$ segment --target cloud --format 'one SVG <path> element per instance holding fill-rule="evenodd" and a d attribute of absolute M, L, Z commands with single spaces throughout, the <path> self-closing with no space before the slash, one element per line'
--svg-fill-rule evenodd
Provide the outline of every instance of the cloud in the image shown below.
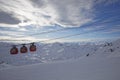
<path fill-rule="evenodd" d="M 95 18 L 96 16 L 94 7 L 98 5 L 98 4 L 102 4 L 106 5 L 113 4 L 120 0 L 0 0 L 0 32 L 3 36 L 5 31 L 6 36 L 10 37 L 14 39 L 15 37 L 13 36 L 17 36 L 21 38 L 22 38 L 21 35 L 25 35 L 26 37 L 30 34 L 34 33 L 35 32 L 40 32 L 41 29 L 41 31 L 44 30 L 39 28 L 44 28 L 42 27 L 47 26 L 47 27 L 43 29 L 47 30 L 49 29 L 48 27 L 52 26 L 51 29 L 53 26 L 68 27 L 79 27 L 83 26 L 85 24 L 93 23 L 93 25 L 88 25 L 88 27 L 83 30 L 87 29 L 85 30 L 87 31 L 98 30 L 105 27 L 103 27 L 99 24 L 104 24 L 111 21 L 112 20 L 108 21 L 102 20 L 102 18 L 97 18 L 97 19 Z M 2 31 L 3 29 L 3 33 Z M 97 24 L 94 24 L 95 23 Z M 90 27 L 91 26 L 93 27 Z M 7 35 L 8 34 L 10 35 Z"/>
<path fill-rule="evenodd" d="M 59 24 L 66 27 L 78 27 L 86 23 L 91 21 L 92 19 L 92 13 L 91 15 L 92 11 L 92 8 L 93 4 L 91 0 L 59 0 L 61 1 L 55 0 L 51 0 L 53 1 L 49 1 L 49 2 L 56 12 L 58 16 L 57 15 L 57 20 L 58 24 Z"/>
<path fill-rule="evenodd" d="M 54 0 L 22 0 L 1 0 L 0 3 L 0 11 L 3 16 L 0 23 L 15 24 L 26 23 L 33 24 L 41 26 L 52 25 L 58 24 L 64 26 L 69 27 L 73 26 L 77 27 L 92 20 L 92 16 L 91 12 L 92 12 L 93 1 L 89 0 L 60 0 L 62 1 Z M 9 17 L 5 17 L 6 14 Z M 5 13 L 4 15 L 2 14 Z M 28 24 L 24 24 L 26 25 Z"/>
<path fill-rule="evenodd" d="M 57 0 L 0 0 L 0 13 L 2 17 L 0 21 L 0 25 L 1 23 L 12 24 L 20 24 L 18 25 L 25 24 L 21 26 L 24 26 L 32 24 L 40 26 L 48 26 L 57 24 L 62 26 L 65 27 L 78 27 L 82 26 L 82 25 L 90 22 L 93 21 L 95 15 L 94 12 L 94 5 L 102 3 L 104 3 L 104 2 L 108 4 L 114 3 L 118 1 L 119 0 L 59 0 L 61 1 Z M 6 14 L 3 14 L 4 13 Z"/>
<path fill-rule="evenodd" d="M 42 8 L 47 6 L 46 3 L 47 5 L 46 0 L 30 0 L 33 6 L 38 8 L 42 7 Z"/>
<path fill-rule="evenodd" d="M 12 14 L 9 14 L 4 12 L 0 12 L 0 23 L 13 24 L 18 24 L 20 21 L 17 19 L 13 17 L 12 18 Z"/>
<path fill-rule="evenodd" d="M 120 25 L 119 27 L 111 28 L 110 28 L 106 30 L 105 29 L 103 33 L 111 34 L 116 33 L 120 34 L 118 33 L 120 33 Z"/>
<path fill-rule="evenodd" d="M 8 14 L 13 14 L 8 16 L 12 16 L 11 17 L 16 19 L 22 22 L 18 24 L 21 25 L 19 24 L 26 24 L 21 26 L 24 26 L 32 24 L 42 26 L 49 25 L 53 25 L 51 24 L 55 23 L 55 18 L 54 20 L 55 12 L 54 14 L 52 8 L 50 8 L 50 6 L 43 7 L 45 8 L 38 6 L 37 8 L 31 0 L 1 0 L 0 3 L 1 7 L 0 5 L 0 11 L 5 13 Z M 14 19 L 12 19 L 10 20 L 14 22 Z M 3 17 L 6 19 L 9 19 L 5 17 Z M 15 23 L 17 24 L 19 23 Z M 27 24 L 28 23 L 30 24 Z"/>
<path fill-rule="evenodd" d="M 120 0 L 94 0 L 95 4 L 98 5 L 96 4 L 101 4 L 101 3 L 105 5 L 113 4 L 119 1 Z"/>
<path fill-rule="evenodd" d="M 101 26 L 91 26 L 84 28 L 83 27 L 83 31 L 87 31 L 85 32 L 91 31 L 91 32 L 95 31 L 99 31 L 104 29 L 106 27 L 103 25 L 99 25 Z"/>
<path fill-rule="evenodd" d="M 32 37 L 19 38 L 15 38 L 15 39 L 11 37 L 7 36 L 4 36 L 0 38 L 0 41 L 5 41 L 6 42 L 7 41 L 14 42 L 12 41 L 20 43 L 20 42 L 24 43 L 23 42 L 29 43 L 27 42 L 34 42 L 39 41 Z"/>

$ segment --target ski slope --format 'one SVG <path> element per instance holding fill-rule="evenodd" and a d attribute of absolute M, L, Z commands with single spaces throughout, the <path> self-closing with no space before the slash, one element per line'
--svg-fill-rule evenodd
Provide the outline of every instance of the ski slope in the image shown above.
<path fill-rule="evenodd" d="M 48 57 L 41 56 L 48 62 L 44 63 L 41 63 L 37 62 L 36 64 L 30 63 L 28 66 L 26 62 L 26 64 L 18 66 L 14 66 L 10 64 L 4 64 L 6 63 L 0 64 L 4 67 L 5 66 L 6 68 L 2 68 L 0 71 L 0 80 L 120 80 L 120 39 L 118 40 L 113 42 L 100 45 L 92 45 L 86 44 L 81 46 L 77 46 L 77 48 L 75 43 L 74 45 L 72 44 L 63 45 L 56 43 L 58 44 L 50 44 L 45 47 L 44 47 L 40 50 L 46 50 L 48 51 L 47 55 Z M 61 60 L 48 61 L 49 56 L 48 55 L 52 56 L 52 58 L 59 57 Z M 16 61 L 18 57 L 19 56 L 22 57 L 26 55 L 20 56 L 20 54 L 17 56 L 18 55 L 14 56 L 15 57 L 13 61 L 14 62 L 16 63 L 15 59 Z M 35 58 L 39 55 L 30 55 L 29 58 Z M 76 58 L 76 54 L 80 53 L 80 57 Z M 57 56 L 58 53 L 62 53 L 62 56 Z M 77 50 L 75 54 L 74 52 L 73 54 L 74 50 Z M 85 55 L 89 53 L 89 57 Z M 63 58 L 65 53 L 66 52 L 65 58 Z M 59 52 L 57 53 L 55 55 L 55 52 Z M 52 50 L 50 49 L 54 49 L 54 51 Z M 40 52 L 42 54 L 43 51 Z M 13 56 L 9 58 L 11 59 Z M 8 58 L 8 57 L 6 59 L 10 60 Z M 65 50 L 60 50 L 63 49 Z M 69 54 L 70 51 L 70 56 Z M 30 62 L 29 60 L 28 63 Z M 39 52 L 39 50 L 37 51 Z M 82 54 L 83 53 L 85 54 Z M 41 61 L 41 58 L 40 59 Z M 34 62 L 34 59 L 33 60 Z M 64 60 L 65 59 L 67 60 Z"/>

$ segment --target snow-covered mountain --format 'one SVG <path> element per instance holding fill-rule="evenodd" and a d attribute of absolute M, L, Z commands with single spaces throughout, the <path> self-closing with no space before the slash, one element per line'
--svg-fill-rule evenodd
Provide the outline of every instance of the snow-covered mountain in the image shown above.
<path fill-rule="evenodd" d="M 0 80 L 120 80 L 120 75 L 119 77 L 120 71 L 120 38 L 119 40 L 112 42 L 107 42 L 103 44 L 98 44 L 100 45 L 88 43 L 83 45 L 76 43 L 63 43 L 43 44 L 37 44 L 37 49 L 38 49 L 35 53 L 31 53 L 29 52 L 25 54 L 10 55 L 9 52 L 9 47 L 5 48 L 5 43 L 2 44 L 1 52 L 0 65 L 1 70 L 0 71 Z M 21 66 L 12 66 L 14 65 L 23 65 Z M 27 64 L 32 64 L 30 65 L 25 65 Z M 33 64 L 33 63 L 37 63 L 38 64 Z M 9 44 L 6 45 L 9 46 Z"/>
<path fill-rule="evenodd" d="M 0 54 L 0 61 L 2 61 L 8 64 L 13 65 L 24 65 L 34 63 L 42 63 L 54 61 L 65 60 L 72 59 L 76 59 L 82 56 L 87 54 L 92 51 L 92 53 L 94 49 L 98 48 L 98 45 L 92 44 L 88 44 L 88 43 L 83 45 L 76 43 L 59 43 L 43 44 L 36 44 L 37 46 L 37 50 L 36 52 L 32 52 L 28 51 L 28 53 L 22 54 L 20 52 L 16 55 L 11 55 L 10 52 L 9 52 L 12 47 L 10 46 L 13 44 L 7 43 L 0 43 L 1 48 L 0 49 L 1 53 Z M 20 47 L 23 45 L 19 45 L 21 46 L 18 46 L 18 49 L 20 49 Z M 26 46 L 29 48 L 29 45 Z"/>
<path fill-rule="evenodd" d="M 82 43 L 54 43 L 44 44 L 38 43 L 36 44 L 37 48 L 37 51 L 36 52 L 32 52 L 28 51 L 28 53 L 22 54 L 19 52 L 19 53 L 15 55 L 11 55 L 9 51 L 10 51 L 12 43 L 5 43 L 1 42 L 0 45 L 0 61 L 10 65 L 14 65 L 15 66 L 20 65 L 24 65 L 36 63 L 44 63 L 56 61 L 66 60 L 73 59 L 77 59 L 83 56 L 92 56 L 94 55 L 106 57 L 106 56 L 109 57 L 119 57 L 120 55 L 120 38 L 119 40 L 109 43 L 107 42 L 102 44 L 88 43 L 80 44 Z M 19 50 L 22 45 L 21 45 L 17 47 Z M 29 48 L 29 45 L 26 46 Z"/>

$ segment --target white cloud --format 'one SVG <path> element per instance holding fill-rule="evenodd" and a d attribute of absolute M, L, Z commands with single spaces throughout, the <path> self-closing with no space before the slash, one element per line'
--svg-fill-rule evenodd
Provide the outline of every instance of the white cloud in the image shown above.
<path fill-rule="evenodd" d="M 22 22 L 26 23 L 26 26 L 28 22 L 29 23 L 28 26 L 31 22 L 31 24 L 39 25 L 40 26 L 51 25 L 53 21 L 54 24 L 53 19 L 55 17 L 51 17 L 56 15 L 54 14 L 53 13 L 52 8 L 49 12 L 50 7 L 49 9 L 50 6 L 47 6 L 43 8 L 40 7 L 38 8 L 32 5 L 32 2 L 29 0 L 1 0 L 0 3 L 1 7 L 0 5 L 0 12 L 5 12 L 13 15 L 11 15 L 11 16 L 21 21 Z M 45 16 L 50 16 L 50 18 L 46 18 Z"/>
<path fill-rule="evenodd" d="M 69 26 L 68 27 L 76 26 L 75 27 L 81 26 L 81 25 L 86 23 L 92 20 L 92 11 L 93 1 L 91 0 L 59 0 L 61 1 L 57 0 L 1 0 L 0 3 L 0 12 L 5 12 L 9 14 L 11 14 L 12 17 L 21 21 L 22 22 L 18 24 L 20 24 L 24 22 L 25 25 L 33 24 L 41 26 L 44 26 L 58 24 L 63 26 L 65 27 Z"/>
<path fill-rule="evenodd" d="M 48 26 L 56 24 L 62 25 L 64 27 L 79 27 L 84 24 L 92 21 L 94 17 L 93 18 L 94 14 L 93 11 L 95 10 L 93 9 L 94 5 L 101 3 L 110 4 L 117 2 L 119 0 L 0 0 L 0 13 L 3 12 L 9 14 L 9 17 L 10 15 L 12 20 L 11 20 L 6 17 L 5 17 L 7 20 L 7 22 L 4 22 L 9 24 L 8 22 L 13 20 L 13 24 L 15 21 L 16 20 L 17 22 L 15 23 L 17 26 L 18 22 L 17 24 L 18 21 L 22 21 L 18 24 L 24 23 L 23 27 L 24 26 L 32 24 L 42 26 Z M 0 21 L 0 25 L 1 27 L 1 23 Z"/>
<path fill-rule="evenodd" d="M 94 11 L 94 7 L 95 5 L 103 3 L 108 4 L 112 4 L 118 1 L 119 0 L 0 0 L 0 27 L 4 27 L 13 28 L 17 29 L 12 31 L 17 31 L 14 33 L 11 33 L 11 29 L 5 30 L 7 31 L 6 34 L 11 34 L 11 36 L 9 36 L 8 35 L 8 39 L 16 39 L 13 37 L 12 36 L 16 35 L 16 36 L 20 36 L 23 30 L 23 35 L 27 36 L 28 35 L 35 32 L 33 32 L 31 31 L 33 30 L 35 31 L 35 28 L 47 26 L 56 25 L 56 24 L 61 26 L 64 27 L 78 27 L 83 26 L 81 25 L 91 22 L 95 21 L 94 20 L 94 15 L 95 17 Z M 88 28 L 85 29 L 89 31 L 90 30 L 99 29 L 102 27 L 97 27 L 99 28 Z M 22 40 L 22 37 L 21 36 L 18 40 L 21 38 Z M 32 39 L 32 38 L 27 38 L 29 39 L 33 40 Z M 33 37 L 34 39 L 38 40 L 37 39 Z M 5 38 L 7 39 L 7 37 Z M 31 26 L 33 27 L 30 27 Z"/>
<path fill-rule="evenodd" d="M 63 0 L 57 1 L 59 0 L 53 0 L 51 1 L 49 0 L 49 2 L 51 5 L 55 10 L 58 15 L 57 22 L 62 25 L 66 27 L 74 27 L 72 26 L 78 27 L 92 20 L 92 11 L 93 1 L 89 0 Z"/>

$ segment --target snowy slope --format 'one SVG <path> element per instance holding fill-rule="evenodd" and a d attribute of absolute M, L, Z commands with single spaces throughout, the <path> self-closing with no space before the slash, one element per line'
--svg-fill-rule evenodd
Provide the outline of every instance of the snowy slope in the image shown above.
<path fill-rule="evenodd" d="M 103 59 L 96 57 L 98 58 L 92 57 L 82 57 L 81 59 L 77 60 L 63 62 L 53 63 L 48 63 L 38 64 L 27 66 L 23 66 L 15 68 L 8 69 L 2 70 L 0 72 L 0 80 L 120 80 L 120 75 L 119 77 L 120 71 L 120 58 L 103 58 Z"/>
<path fill-rule="evenodd" d="M 106 43 L 99 48 L 95 53 L 99 56 L 106 57 L 120 57 L 120 39 L 113 42 L 109 43 Z"/>
<path fill-rule="evenodd" d="M 66 60 L 71 59 L 77 59 L 91 52 L 91 53 L 95 51 L 93 50 L 99 48 L 99 45 L 91 44 L 87 44 L 81 45 L 77 43 L 59 43 L 43 44 L 36 44 L 37 46 L 37 51 L 32 53 L 31 52 L 25 53 L 27 54 L 22 54 L 20 53 L 16 55 L 10 55 L 9 51 L 11 48 L 10 44 L 8 43 L 1 43 L 0 46 L 1 46 L 0 49 L 1 53 L 0 54 L 0 61 L 4 61 L 4 62 L 9 64 L 12 65 L 23 65 L 37 63 L 44 63 L 54 61 Z M 21 46 L 18 46 L 19 49 L 22 45 L 19 45 Z M 26 46 L 29 48 L 29 45 Z"/>
<path fill-rule="evenodd" d="M 46 63 L 56 61 L 66 60 L 73 59 L 77 59 L 83 56 L 86 56 L 88 53 L 91 57 L 91 55 L 97 55 L 103 57 L 119 57 L 120 55 L 120 38 L 119 40 L 109 43 L 108 42 L 104 44 L 100 44 L 86 43 L 82 44 L 78 43 L 58 43 L 42 44 L 36 44 L 37 46 L 37 51 L 32 53 L 28 51 L 28 53 L 24 54 L 18 53 L 20 54 L 14 55 L 10 55 L 9 50 L 11 49 L 11 45 L 13 44 L 9 43 L 0 43 L 0 52 L 1 50 L 0 55 L 0 63 L 1 61 L 7 64 L 15 66 L 20 66 L 28 64 L 39 63 Z M 17 47 L 19 50 L 22 45 L 21 45 Z M 29 48 L 29 45 L 26 46 Z"/>
<path fill-rule="evenodd" d="M 20 54 L 14 56 L 14 59 L 12 55 L 7 55 L 6 59 L 10 60 L 12 59 L 15 65 L 20 63 L 23 65 L 21 66 L 14 67 L 8 64 L 6 64 L 3 62 L 1 62 L 2 66 L 2 67 L 6 67 L 8 68 L 2 68 L 0 71 L 0 80 L 120 80 L 120 57 L 120 39 L 118 40 L 110 43 L 100 44 L 102 45 L 87 44 L 83 45 L 75 44 L 70 44 L 66 43 L 62 44 L 61 43 L 47 44 L 46 46 L 42 45 L 38 45 L 40 49 L 34 54 L 29 53 L 27 54 L 22 55 Z M 42 62 L 41 60 L 47 61 L 47 63 L 42 63 L 42 64 L 36 61 L 39 60 Z M 17 58 L 24 59 L 19 62 L 20 61 L 15 61 L 19 59 Z M 36 63 L 36 62 L 39 64 L 35 64 L 31 63 L 32 61 Z M 89 57 L 85 55 L 89 53 Z M 29 63 L 29 61 L 31 65 L 25 65 Z M 60 60 L 59 62 L 57 61 L 56 63 L 56 60 Z M 1 59 L 5 59 L 5 56 L 4 58 Z M 24 62 L 24 66 L 23 64 Z"/>

